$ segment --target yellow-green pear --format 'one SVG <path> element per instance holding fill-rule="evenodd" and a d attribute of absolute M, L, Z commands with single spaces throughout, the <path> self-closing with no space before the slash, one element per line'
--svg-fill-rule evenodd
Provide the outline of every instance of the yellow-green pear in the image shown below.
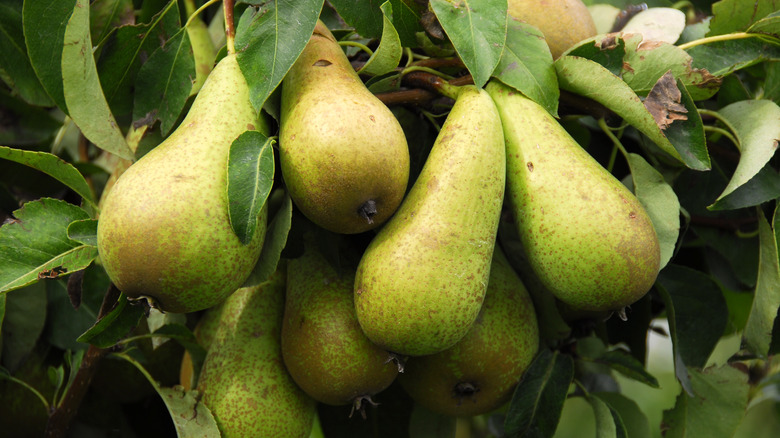
<path fill-rule="evenodd" d="M 214 416 L 223 438 L 240 437 L 281 437 L 285 438 L 308 437 L 312 428 L 316 410 L 316 403 L 296 385 L 284 366 L 280 345 L 281 329 L 284 311 L 286 270 L 282 261 L 279 269 L 265 282 L 257 286 L 239 289 L 222 303 L 218 327 L 214 333 L 198 382 L 198 389 L 202 395 L 202 400 Z"/>
<path fill-rule="evenodd" d="M 409 172 L 409 152 L 404 132 L 391 111 L 366 88 L 332 34 L 322 22 L 318 22 L 309 42 L 284 79 L 282 85 L 279 145 L 281 171 L 291 197 L 301 212 L 317 225 L 337 233 L 359 233 L 379 226 L 391 216 L 401 202 L 407 187 Z"/>
<path fill-rule="evenodd" d="M 399 376 L 399 382 L 410 396 L 418 403 L 429 410 L 450 416 L 472 416 L 488 413 L 498 408 L 510 399 L 514 389 L 536 354 L 539 346 L 539 330 L 532 300 L 521 280 L 509 264 L 500 248 L 496 246 L 486 296 L 478 317 L 465 337 L 451 348 L 433 355 L 409 358 L 405 365 L 404 373 Z"/>
<path fill-rule="evenodd" d="M 369 341 L 362 331 L 356 317 L 353 297 L 354 265 L 340 274 L 313 245 L 308 245 L 301 257 L 288 261 L 288 278 L 284 320 L 281 337 L 283 357 L 288 370 L 298 386 L 317 401 L 334 406 L 350 404 L 357 410 L 362 410 L 365 404 L 374 402 L 371 397 L 387 388 L 395 379 L 398 373 L 398 367 L 391 354 Z"/>
<path fill-rule="evenodd" d="M 149 297 L 152 304 L 164 311 L 178 313 L 191 312 L 214 306 L 242 285 L 257 261 L 263 244 L 267 217 L 265 208 L 259 218 L 255 234 L 248 244 L 243 244 L 233 232 L 229 222 L 226 185 L 228 152 L 232 142 L 244 131 L 258 129 L 258 117 L 250 102 L 248 86 L 238 66 L 235 55 L 229 54 L 220 61 L 208 78 L 180 126 L 158 146 L 128 168 L 119 178 L 104 201 L 98 224 L 97 238 L 100 258 L 113 283 L 130 298 Z"/>
<path fill-rule="evenodd" d="M 586 152 L 545 109 L 516 91 L 496 81 L 491 81 L 486 88 L 494 100 L 502 117 L 507 151 L 507 197 L 512 209 L 517 229 L 531 267 L 545 286 L 560 300 L 576 308 L 591 311 L 610 311 L 619 310 L 641 298 L 653 286 L 659 270 L 660 256 L 659 244 L 653 224 L 639 200 L 619 181 Z"/>
<path fill-rule="evenodd" d="M 388 351 L 411 356 L 433 354 L 451 347 L 466 334 L 476 318 L 485 295 L 504 193 L 506 157 L 500 119 L 492 101 L 485 91 L 466 85 L 461 90 L 434 144 L 417 180 L 397 212 L 372 240 L 362 257 L 357 271 L 354 292 L 358 320 L 368 338 Z"/>
<path fill-rule="evenodd" d="M 581 41 L 597 34 L 596 26 L 585 4 L 580 0 L 508 0 L 508 13 L 509 17 L 525 22 L 539 29 L 544 36 L 554 60 L 572 46 Z"/>

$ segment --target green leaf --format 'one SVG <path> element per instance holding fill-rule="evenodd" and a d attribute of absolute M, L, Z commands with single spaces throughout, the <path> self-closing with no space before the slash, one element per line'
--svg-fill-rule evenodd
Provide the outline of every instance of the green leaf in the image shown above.
<path fill-rule="evenodd" d="M 551 114 L 556 117 L 560 92 L 558 86 L 553 60 L 543 34 L 533 26 L 513 19 L 509 19 L 504 50 L 493 75 L 507 85 L 519 91 L 545 108 Z"/>
<path fill-rule="evenodd" d="M 764 93 L 766 98 L 780 104 L 780 62 L 776 61 L 774 62 L 768 62 L 764 63 L 766 74 L 764 85 Z"/>
<path fill-rule="evenodd" d="M 162 336 L 168 339 L 173 339 L 186 349 L 189 354 L 192 362 L 194 381 L 197 381 L 202 365 L 207 353 L 206 349 L 199 344 L 193 332 L 184 325 L 180 324 L 167 324 L 152 332 L 156 336 Z"/>
<path fill-rule="evenodd" d="M 331 0 L 330 3 L 347 24 L 351 26 L 362 36 L 366 38 L 378 38 L 382 35 L 383 29 L 383 13 L 380 8 L 385 0 Z"/>
<path fill-rule="evenodd" d="M 747 30 L 748 33 L 756 33 L 771 36 L 776 38 L 780 38 L 780 11 L 775 11 L 758 21 L 752 24 Z"/>
<path fill-rule="evenodd" d="M 382 37 L 379 46 L 366 63 L 357 73 L 377 76 L 393 71 L 399 64 L 403 51 L 398 33 L 393 26 L 392 20 L 393 12 L 390 1 L 387 1 L 380 6 L 383 14 L 383 28 Z"/>
<path fill-rule="evenodd" d="M 609 392 L 590 393 L 591 398 L 598 398 L 607 404 L 609 408 L 619 416 L 627 432 L 628 438 L 651 438 L 651 429 L 647 418 L 635 401 L 619 393 Z"/>
<path fill-rule="evenodd" d="M 33 283 L 42 278 L 53 278 L 83 269 L 90 264 L 97 255 L 97 248 L 73 241 L 67 237 L 67 227 L 75 220 L 89 219 L 87 213 L 80 208 L 64 201 L 47 198 L 25 203 L 22 207 L 14 212 L 15 219 L 0 228 L 0 292 L 16 289 Z"/>
<path fill-rule="evenodd" d="M 242 287 L 246 287 L 255 286 L 265 282 L 276 269 L 281 256 L 282 251 L 285 247 L 291 226 L 292 216 L 292 203 L 291 199 L 287 193 L 279 190 L 272 196 L 279 195 L 283 197 L 281 206 L 269 224 L 266 233 L 260 257 L 252 272 L 245 282 Z"/>
<path fill-rule="evenodd" d="M 696 69 L 703 69 L 715 76 L 724 76 L 734 71 L 745 68 L 764 61 L 775 61 L 780 60 L 780 41 L 768 39 L 767 37 L 757 35 L 753 37 L 710 42 L 706 44 L 694 45 L 686 50 L 693 60 L 692 67 Z"/>
<path fill-rule="evenodd" d="M 101 0 L 91 4 L 90 27 L 90 31 L 93 41 L 100 42 L 108 35 L 113 28 L 121 26 L 125 24 L 134 22 L 135 18 L 132 0 Z"/>
<path fill-rule="evenodd" d="M 432 9 L 461 59 L 471 74 L 476 86 L 480 88 L 484 86 L 498 64 L 506 41 L 507 25 L 507 5 L 506 0 L 431 0 L 428 6 Z"/>
<path fill-rule="evenodd" d="M 418 47 L 416 35 L 419 32 L 425 32 L 420 20 L 422 13 L 426 7 L 413 0 L 390 0 L 393 10 L 393 14 L 391 19 L 394 27 L 397 31 L 401 42 L 404 47 Z"/>
<path fill-rule="evenodd" d="M 639 155 L 631 153 L 628 158 L 635 194 L 649 215 L 657 234 L 661 251 L 660 268 L 665 267 L 673 255 L 680 230 L 680 203 L 672 187 L 664 180 L 663 175 L 648 163 Z"/>
<path fill-rule="evenodd" d="M 130 304 L 126 296 L 121 294 L 113 309 L 85 332 L 77 338 L 78 342 L 88 343 L 100 348 L 107 348 L 113 346 L 120 340 L 127 336 L 130 331 L 137 326 L 140 319 L 144 314 L 144 308 L 140 305 Z"/>
<path fill-rule="evenodd" d="M 145 124 L 152 125 L 156 120 L 160 120 L 161 135 L 166 136 L 174 126 L 190 94 L 195 76 L 195 63 L 189 38 L 186 29 L 182 28 L 160 47 L 154 51 L 138 72 L 135 84 L 135 102 L 133 112 L 133 120 L 144 120 Z"/>
<path fill-rule="evenodd" d="M 780 139 L 780 107 L 774 102 L 767 100 L 748 100 L 733 103 L 717 111 L 727 122 L 729 126 L 733 131 L 739 143 L 740 155 L 740 160 L 727 186 L 717 200 L 719 201 L 750 180 L 767 164 L 777 150 Z"/>
<path fill-rule="evenodd" d="M 588 400 L 594 412 L 596 424 L 596 438 L 626 438 L 628 435 L 625 427 L 619 414 L 604 401 L 597 397 L 588 397 Z"/>
<path fill-rule="evenodd" d="M 95 62 L 92 52 L 92 44 L 89 29 L 89 5 L 87 0 L 77 0 L 76 4 L 65 31 L 61 62 L 62 70 L 63 92 L 69 115 L 80 129 L 83 135 L 100 148 L 129 160 L 134 158 L 133 154 L 126 142 L 108 105 L 99 81 Z"/>
<path fill-rule="evenodd" d="M 595 359 L 595 362 L 607 365 L 611 368 L 630 378 L 645 384 L 653 388 L 659 388 L 658 380 L 651 374 L 647 372 L 641 362 L 629 354 L 621 350 L 606 351 Z"/>
<path fill-rule="evenodd" d="M 752 306 L 744 333 L 744 337 L 748 348 L 754 353 L 761 356 L 767 356 L 769 351 L 772 338 L 773 327 L 778 316 L 778 308 L 780 308 L 780 265 L 778 247 L 778 234 L 780 234 L 780 207 L 776 207 L 773 220 L 774 230 L 765 217 L 762 210 L 758 209 L 760 250 L 759 261 L 759 272 Z"/>
<path fill-rule="evenodd" d="M 46 288 L 44 284 L 34 284 L 27 287 L 5 295 L 5 316 L 2 326 L 2 357 L 3 363 L 13 374 L 19 367 L 30 354 L 43 330 L 47 315 L 47 305 Z"/>
<path fill-rule="evenodd" d="M 526 371 L 515 391 L 507 411 L 504 427 L 507 436 L 547 437 L 552 436 L 557 426 L 574 373 L 574 362 L 570 356 L 542 349 Z"/>
<path fill-rule="evenodd" d="M 67 231 L 68 238 L 85 245 L 97 246 L 97 227 L 98 221 L 95 219 L 85 219 L 83 220 L 78 220 L 73 222 L 68 226 Z"/>
<path fill-rule="evenodd" d="M 751 24 L 771 13 L 780 9 L 780 0 L 722 0 L 712 4 L 712 9 L 713 17 L 710 21 L 710 30 L 707 36 L 723 35 L 729 33 L 747 30 Z"/>
<path fill-rule="evenodd" d="M 37 77 L 28 57 L 23 32 L 22 12 L 7 4 L 0 4 L 0 51 L 3 55 L 0 59 L 0 68 L 11 81 L 8 85 L 15 90 L 28 103 L 40 106 L 52 106 L 53 102 L 44 89 Z"/>
<path fill-rule="evenodd" d="M 690 386 L 686 386 L 686 367 L 703 367 L 723 333 L 728 322 L 728 309 L 721 290 L 714 280 L 700 271 L 672 264 L 660 272 L 656 284 L 666 305 L 667 315 L 670 325 L 676 375 L 686 389 L 691 390 Z"/>
<path fill-rule="evenodd" d="M 634 34 L 628 35 L 623 35 L 619 33 L 615 33 L 603 36 L 598 35 L 594 37 L 580 42 L 566 52 L 567 55 L 585 58 L 600 64 L 616 76 L 620 76 L 623 66 L 627 43 L 633 42 L 634 47 L 641 42 L 641 35 Z"/>
<path fill-rule="evenodd" d="M 254 107 L 259 111 L 268 97 L 280 83 L 310 39 L 324 0 L 277 0 L 263 5 L 259 9 L 249 8 L 242 14 L 236 29 L 235 45 L 237 53 L 237 60 L 250 88 L 250 99 Z"/>
<path fill-rule="evenodd" d="M 54 118 L 50 110 L 30 105 L 21 99 L 11 95 L 9 91 L 0 89 L 0 108 L 3 108 L 5 121 L 10 119 L 13 123 L 0 123 L 0 144 L 20 146 L 44 144 L 55 136 L 56 131 L 62 126 L 61 122 Z"/>
<path fill-rule="evenodd" d="M 62 70 L 61 65 L 63 43 L 67 25 L 78 0 L 25 0 L 23 7 L 23 29 L 27 50 L 31 64 L 43 87 L 59 108 L 67 114 L 68 110 L 63 92 Z"/>
<path fill-rule="evenodd" d="M 227 195 L 229 207 L 229 217 L 232 228 L 243 244 L 247 244 L 251 241 L 257 226 L 258 218 L 272 187 L 274 179 L 274 164 L 273 145 L 275 141 L 256 131 L 247 131 L 242 134 L 232 143 L 229 154 L 227 175 Z"/>
<path fill-rule="evenodd" d="M 743 417 L 747 406 L 749 386 L 747 384 L 747 375 L 735 368 L 727 365 L 719 368 L 711 368 L 701 371 L 694 369 L 688 370 L 695 396 L 690 396 L 684 391 L 679 394 L 673 409 L 664 411 L 663 421 L 666 438 L 730 437 L 733 435 Z"/>
<path fill-rule="evenodd" d="M 45 173 L 54 178 L 73 190 L 94 208 L 97 207 L 92 191 L 82 174 L 71 164 L 52 154 L 44 152 L 22 150 L 9 148 L 10 147 L 0 146 L 0 158 L 6 159 L 12 161 L 28 166 Z"/>

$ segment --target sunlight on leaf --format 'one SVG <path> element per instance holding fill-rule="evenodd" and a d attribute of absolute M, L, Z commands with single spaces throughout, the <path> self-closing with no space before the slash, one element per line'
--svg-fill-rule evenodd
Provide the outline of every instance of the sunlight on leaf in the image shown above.
<path fill-rule="evenodd" d="M 777 237 L 778 229 L 773 230 L 764 215 L 761 209 L 757 209 L 759 220 L 759 232 L 760 246 L 759 271 L 752 308 L 745 328 L 744 335 L 748 348 L 754 353 L 760 356 L 767 356 L 772 341 L 771 336 L 780 305 L 780 266 Z M 773 221 L 775 228 L 780 222 L 780 207 L 776 207 Z"/>

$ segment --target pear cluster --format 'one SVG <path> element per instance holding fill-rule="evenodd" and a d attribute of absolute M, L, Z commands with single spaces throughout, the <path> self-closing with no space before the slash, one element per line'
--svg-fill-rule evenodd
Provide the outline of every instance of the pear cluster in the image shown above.
<path fill-rule="evenodd" d="M 242 244 L 231 230 L 227 214 L 225 162 L 230 143 L 244 131 L 259 126 L 234 55 L 226 56 L 209 76 L 180 127 L 159 146 L 125 172 L 106 199 L 98 231 L 101 259 L 113 282 L 128 296 L 148 298 L 165 311 L 186 313 L 206 309 L 195 332 L 208 351 L 198 378 L 188 357 L 182 363 L 182 385 L 199 389 L 223 436 L 308 437 L 315 421 L 317 405 L 351 405 L 360 412 L 396 380 L 420 406 L 450 416 L 472 416 L 491 412 L 506 403 L 539 349 L 539 324 L 531 297 L 496 240 L 502 215 L 511 216 L 523 247 L 523 256 L 545 290 L 570 307 L 587 311 L 618 311 L 646 295 L 659 271 L 660 249 L 653 225 L 638 199 L 578 145 L 543 107 L 494 79 L 483 89 L 470 85 L 459 87 L 450 111 L 414 184 L 409 188 L 409 153 L 405 135 L 394 115 L 363 84 L 329 30 L 319 22 L 307 46 L 282 83 L 279 146 L 283 183 L 299 211 L 317 227 L 341 235 L 365 233 L 371 241 L 353 262 L 336 268 L 307 234 L 301 256 L 280 261 L 277 271 L 263 284 L 242 288 L 262 249 L 268 211 L 259 214 L 257 232 L 250 243 Z M 189 228 L 176 227 L 186 213 Z"/>

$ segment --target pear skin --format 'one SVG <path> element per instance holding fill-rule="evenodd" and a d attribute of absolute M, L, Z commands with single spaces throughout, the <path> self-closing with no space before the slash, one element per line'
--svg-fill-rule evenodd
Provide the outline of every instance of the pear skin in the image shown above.
<path fill-rule="evenodd" d="M 539 346 L 539 329 L 531 298 L 519 277 L 509 264 L 500 248 L 496 246 L 484 303 L 477 319 L 465 337 L 451 348 L 433 355 L 409 358 L 405 365 L 405 372 L 399 376 L 399 382 L 415 402 L 432 411 L 451 416 L 473 416 L 488 413 L 498 408 L 510 399 L 514 389 L 535 356 Z"/>
<path fill-rule="evenodd" d="M 294 382 L 284 366 L 280 345 L 281 329 L 284 310 L 286 272 L 283 264 L 266 282 L 256 286 L 239 289 L 221 304 L 222 309 L 219 323 L 204 362 L 198 384 L 204 402 L 214 416 L 223 437 L 308 437 L 313 425 L 316 409 L 316 402 L 303 392 Z"/>
<path fill-rule="evenodd" d="M 487 93 L 472 86 L 464 86 L 461 91 L 436 140 L 417 180 L 397 212 L 372 240 L 362 257 L 357 270 L 354 293 L 358 320 L 368 338 L 388 351 L 411 356 L 433 354 L 451 347 L 465 335 L 476 318 L 485 294 L 504 192 L 506 159 L 502 129 L 496 108 Z"/>
<path fill-rule="evenodd" d="M 364 232 L 383 224 L 398 207 L 406 191 L 409 174 L 409 154 L 405 134 L 391 111 L 366 88 L 333 36 L 322 22 L 318 22 L 309 42 L 284 79 L 282 87 L 279 144 L 281 170 L 291 197 L 301 212 L 317 225 L 334 232 L 347 234 Z"/>
<path fill-rule="evenodd" d="M 582 0 L 508 0 L 508 15 L 512 18 L 525 22 L 539 29 L 543 34 L 551 52 L 553 59 L 557 59 L 563 53 L 578 42 L 596 35 L 597 33 L 596 27 L 591 15 Z"/>
<path fill-rule="evenodd" d="M 640 299 L 653 286 L 659 270 L 660 256 L 659 243 L 652 222 L 638 199 L 619 181 L 578 145 L 558 122 L 536 103 L 499 82 L 491 81 L 486 88 L 494 100 L 502 117 L 507 150 L 507 196 L 513 212 L 516 225 L 530 264 L 541 281 L 557 298 L 575 308 L 590 311 L 616 311 Z"/>
<path fill-rule="evenodd" d="M 370 402 L 372 396 L 386 389 L 395 379 L 398 373 L 398 367 L 390 354 L 368 340 L 358 324 L 353 301 L 354 267 L 340 275 L 316 248 L 309 246 L 300 258 L 288 261 L 288 278 L 284 320 L 282 330 L 282 350 L 286 366 L 297 385 L 317 401 L 334 406 L 352 404 L 357 409 L 361 409 L 366 401 Z"/>
<path fill-rule="evenodd" d="M 151 297 L 150 303 L 164 311 L 178 313 L 192 312 L 214 306 L 240 287 L 252 270 L 262 249 L 268 212 L 263 208 L 253 239 L 246 245 L 242 244 L 229 223 L 226 186 L 228 152 L 233 141 L 244 131 L 257 129 L 259 119 L 249 100 L 249 90 L 233 54 L 222 59 L 209 76 L 181 125 L 159 145 L 127 169 L 118 179 L 105 200 L 99 220 L 97 235 L 100 258 L 113 283 L 129 297 Z"/>

